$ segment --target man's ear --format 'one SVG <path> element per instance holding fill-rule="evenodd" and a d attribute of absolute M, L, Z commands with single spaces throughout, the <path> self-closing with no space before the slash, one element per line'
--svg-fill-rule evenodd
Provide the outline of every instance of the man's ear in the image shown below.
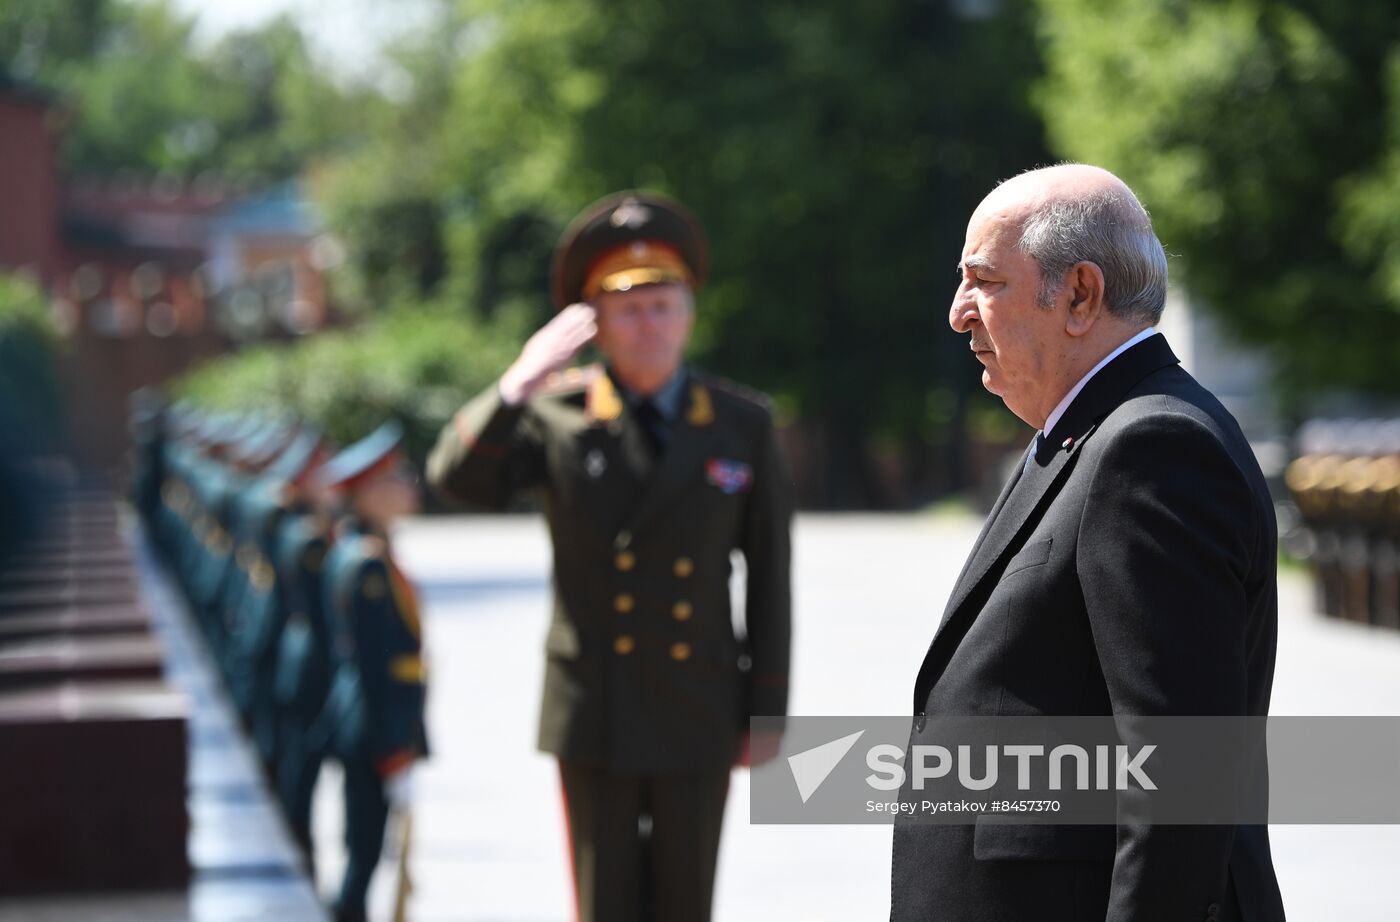
<path fill-rule="evenodd" d="M 1093 262 L 1082 261 L 1069 268 L 1067 275 L 1069 298 L 1067 309 L 1066 330 L 1071 336 L 1082 336 L 1088 333 L 1106 308 L 1104 297 L 1104 278 L 1101 268 Z"/>

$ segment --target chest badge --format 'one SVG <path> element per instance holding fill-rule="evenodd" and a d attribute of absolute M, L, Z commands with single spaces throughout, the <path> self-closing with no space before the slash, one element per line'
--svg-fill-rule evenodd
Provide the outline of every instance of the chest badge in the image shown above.
<path fill-rule="evenodd" d="M 605 473 L 607 466 L 607 461 L 602 451 L 598 448 L 594 448 L 587 453 L 584 460 L 584 468 L 589 477 L 593 479 L 598 479 Z"/>
<path fill-rule="evenodd" d="M 707 461 L 705 466 L 707 481 L 725 494 L 732 494 L 748 490 L 752 483 L 752 468 L 744 462 L 718 458 L 712 458 Z"/>

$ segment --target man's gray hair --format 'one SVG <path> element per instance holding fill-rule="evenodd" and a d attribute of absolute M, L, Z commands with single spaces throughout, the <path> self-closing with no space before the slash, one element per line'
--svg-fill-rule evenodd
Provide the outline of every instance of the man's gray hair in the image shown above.
<path fill-rule="evenodd" d="M 1165 301 L 1168 271 L 1165 250 L 1153 231 L 1148 213 L 1133 196 L 1105 190 L 1073 199 L 1050 201 L 1034 209 L 1022 226 L 1019 249 L 1036 260 L 1042 273 L 1037 302 L 1047 308 L 1063 283 L 1065 273 L 1078 262 L 1092 262 L 1101 269 L 1105 282 L 1105 301 L 1110 312 L 1119 317 L 1156 324 L 1161 316 Z"/>

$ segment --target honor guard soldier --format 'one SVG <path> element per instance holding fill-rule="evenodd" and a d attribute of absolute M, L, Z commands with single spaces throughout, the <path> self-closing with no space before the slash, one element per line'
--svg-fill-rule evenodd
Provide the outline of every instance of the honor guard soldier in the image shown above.
<path fill-rule="evenodd" d="M 141 517 L 148 535 L 158 541 L 155 525 L 161 502 L 160 490 L 166 479 L 165 445 L 167 436 L 166 419 L 166 400 L 156 388 L 144 387 L 134 392 L 129 399 L 129 427 L 131 446 L 130 459 L 130 493 L 132 502 Z"/>
<path fill-rule="evenodd" d="M 292 599 L 301 571 L 278 566 L 278 542 L 284 527 L 290 520 L 303 518 L 313 512 L 307 497 L 307 482 L 315 471 L 320 442 L 318 434 L 293 425 L 282 438 L 272 441 L 270 457 L 250 459 L 257 474 L 239 499 L 241 540 L 236 558 L 245 577 L 236 600 L 235 631 L 232 635 L 233 661 L 229 685 L 233 700 L 244 716 L 270 782 L 274 783 L 281 744 L 279 715 L 274 694 L 274 682 L 281 639 L 287 621 L 299 602 Z"/>
<path fill-rule="evenodd" d="M 325 704 L 330 682 L 333 653 L 330 623 L 325 615 L 323 590 L 325 563 L 329 548 L 329 523 L 323 491 L 319 487 L 320 466 L 329 459 L 329 446 L 315 429 L 305 428 L 278 461 L 274 474 L 283 480 L 279 493 L 288 510 L 278 527 L 273 553 L 286 619 L 276 640 L 275 667 L 272 682 L 273 716 L 278 722 L 275 786 L 293 836 L 304 851 L 308 865 L 314 872 L 314 852 L 311 839 L 311 810 L 314 785 L 324 753 L 312 730 Z"/>
<path fill-rule="evenodd" d="M 347 866 L 334 909 L 338 922 L 354 922 L 366 919 L 365 897 L 382 849 L 390 807 L 405 808 L 412 764 L 427 752 L 424 724 L 425 680 L 419 613 L 413 589 L 391 559 L 387 530 L 394 520 L 417 509 L 417 486 L 398 448 L 403 430 L 391 422 L 340 453 L 322 468 L 321 484 L 342 496 L 347 513 L 337 524 L 335 542 L 326 562 L 323 605 L 330 621 L 334 660 L 330 692 L 316 731 L 344 769 Z"/>
<path fill-rule="evenodd" d="M 237 492 L 230 456 L 261 424 L 251 417 L 214 417 L 201 434 L 201 453 L 191 464 L 190 478 L 199 510 L 195 533 L 196 541 L 190 579 L 191 600 L 204 622 L 214 658 L 226 680 L 230 663 L 230 626 L 227 608 L 227 588 L 236 577 L 235 544 L 230 529 L 232 504 Z"/>
<path fill-rule="evenodd" d="M 557 316 L 532 337 L 498 383 L 466 405 L 442 432 L 428 463 L 429 482 L 447 497 L 489 508 L 502 508 L 528 490 L 542 501 L 553 544 L 555 601 L 545 645 L 547 663 L 538 743 L 560 760 L 579 918 L 585 922 L 701 922 L 710 918 L 715 867 L 731 766 L 772 757 L 776 739 L 749 740 L 748 715 L 784 716 L 787 704 L 790 631 L 790 531 L 792 488 L 765 399 L 685 366 L 682 356 L 693 326 L 693 292 L 707 272 L 706 245 L 699 225 L 682 206 L 660 196 L 631 192 L 607 198 L 585 211 L 567 231 L 556 252 L 552 279 Z M 746 635 L 736 636 L 730 612 L 731 553 L 737 549 L 747 559 Z M 608 360 L 602 366 L 563 368 L 591 340 Z"/>

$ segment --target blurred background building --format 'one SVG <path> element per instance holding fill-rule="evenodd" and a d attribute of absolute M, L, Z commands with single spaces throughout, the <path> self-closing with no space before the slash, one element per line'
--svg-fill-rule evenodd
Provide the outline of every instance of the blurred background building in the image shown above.
<path fill-rule="evenodd" d="M 59 166 L 59 151 L 66 122 L 74 116 L 52 94 L 8 78 L 0 84 L 0 194 L 0 267 L 30 278 L 47 297 L 64 346 L 59 360 L 71 450 L 83 463 L 103 469 L 119 466 L 126 451 L 126 398 L 138 388 L 166 382 L 197 364 L 250 341 L 290 338 L 322 328 L 327 322 L 327 296 L 322 271 L 335 246 L 322 232 L 294 179 L 254 191 L 207 173 L 188 179 L 123 171 L 113 175 L 71 177 Z"/>

